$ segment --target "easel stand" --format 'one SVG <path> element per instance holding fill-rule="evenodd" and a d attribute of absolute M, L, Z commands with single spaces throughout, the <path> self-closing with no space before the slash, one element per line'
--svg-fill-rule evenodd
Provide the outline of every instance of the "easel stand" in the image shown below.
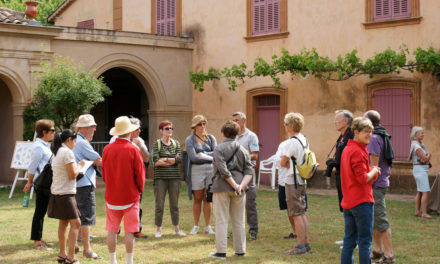
<path fill-rule="evenodd" d="M 16 175 L 13 183 L 9 197 L 9 199 L 13 197 L 12 196 L 14 192 L 16 185 L 17 181 L 26 181 L 27 183 L 28 179 L 27 174 L 28 174 L 27 170 L 21 169 L 17 169 Z M 33 195 L 34 189 L 32 186 L 30 193 L 30 199 L 32 199 Z M 23 172 L 23 177 L 20 177 L 20 173 L 21 175 Z"/>

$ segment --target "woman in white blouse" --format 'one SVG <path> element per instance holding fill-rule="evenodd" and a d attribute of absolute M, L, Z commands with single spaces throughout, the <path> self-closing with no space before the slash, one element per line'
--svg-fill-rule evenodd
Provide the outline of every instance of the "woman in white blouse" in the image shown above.
<path fill-rule="evenodd" d="M 83 160 L 76 164 L 75 157 L 72 150 L 76 141 L 76 133 L 69 129 L 60 133 L 56 134 L 52 148 L 54 156 L 52 161 L 53 179 L 51 187 L 51 196 L 49 202 L 48 217 L 60 219 L 58 231 L 59 244 L 60 248 L 57 260 L 60 263 L 80 263 L 74 258 L 75 252 L 75 245 L 81 223 L 79 218 L 80 214 L 75 200 L 76 188 L 76 179 L 86 162 Z M 67 227 L 70 222 L 70 230 L 68 236 L 69 245 L 68 246 L 68 254 L 66 254 Z"/>

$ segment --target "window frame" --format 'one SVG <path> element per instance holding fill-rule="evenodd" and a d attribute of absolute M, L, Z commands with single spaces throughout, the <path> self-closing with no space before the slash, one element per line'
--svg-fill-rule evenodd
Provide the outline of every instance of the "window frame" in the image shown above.
<path fill-rule="evenodd" d="M 247 42 L 251 42 L 283 38 L 287 38 L 289 34 L 287 30 L 288 18 L 287 11 L 287 0 L 280 0 L 280 32 L 271 33 L 258 35 L 253 35 L 253 0 L 247 0 L 246 5 L 246 13 L 247 29 L 246 36 L 244 37 Z"/>
<path fill-rule="evenodd" d="M 366 84 L 367 96 L 367 107 L 366 111 L 374 108 L 374 92 L 379 90 L 390 89 L 408 89 L 411 93 L 411 126 L 421 126 L 421 80 L 414 78 L 400 78 L 392 77 L 390 78 L 382 79 L 370 82 Z M 408 164 L 412 163 L 408 161 L 397 161 L 397 160 L 392 163 L 396 164 L 398 168 L 405 168 Z"/>
<path fill-rule="evenodd" d="M 374 19 L 374 0 L 365 0 L 365 21 L 363 25 L 365 29 L 369 29 L 389 27 L 417 24 L 421 23 L 422 19 L 420 15 L 420 0 L 410 0 L 410 17 L 404 18 L 394 18 L 376 21 Z"/>
<path fill-rule="evenodd" d="M 176 35 L 174 36 L 179 37 L 182 33 L 182 0 L 175 0 L 176 2 Z M 157 0 L 151 0 L 151 33 L 153 34 L 157 34 L 156 29 L 156 4 Z M 173 36 L 171 35 L 162 35 L 165 36 Z"/>

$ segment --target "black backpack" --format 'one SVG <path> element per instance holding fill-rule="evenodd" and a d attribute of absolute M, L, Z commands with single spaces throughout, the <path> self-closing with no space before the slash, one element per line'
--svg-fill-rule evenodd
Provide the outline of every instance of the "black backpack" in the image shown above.
<path fill-rule="evenodd" d="M 51 193 L 50 192 L 52 181 L 53 173 L 51 165 L 52 159 L 52 155 L 48 162 L 44 167 L 39 176 L 35 181 L 34 184 L 36 190 L 39 191 L 43 191 L 47 193 Z"/>

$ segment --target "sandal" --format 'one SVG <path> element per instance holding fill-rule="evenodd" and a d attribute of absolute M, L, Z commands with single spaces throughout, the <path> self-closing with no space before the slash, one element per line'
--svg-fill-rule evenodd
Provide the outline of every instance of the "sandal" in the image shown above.
<path fill-rule="evenodd" d="M 384 255 L 384 253 L 382 252 L 378 252 L 373 250 L 372 252 L 371 259 L 381 259 Z"/>
<path fill-rule="evenodd" d="M 75 250 L 74 251 L 76 255 L 79 251 L 80 253 L 80 250 L 79 246 L 75 246 Z"/>
<path fill-rule="evenodd" d="M 421 217 L 427 219 L 432 219 L 433 217 L 431 215 L 427 214 L 422 214 Z"/>
<path fill-rule="evenodd" d="M 380 260 L 375 263 L 376 264 L 392 263 L 395 263 L 395 259 L 394 256 L 389 257 L 383 256 Z"/>
<path fill-rule="evenodd" d="M 85 252 L 83 252 L 83 256 L 87 258 L 96 259 L 102 259 L 102 257 L 95 253 L 96 252 L 91 251 L 87 253 Z"/>
<path fill-rule="evenodd" d="M 80 262 L 76 259 L 70 259 L 66 257 L 65 261 L 63 262 L 66 264 L 80 264 Z"/>
<path fill-rule="evenodd" d="M 67 258 L 67 256 L 65 257 L 61 257 L 63 256 L 58 255 L 57 260 L 58 263 L 65 263 L 65 262 Z"/>

